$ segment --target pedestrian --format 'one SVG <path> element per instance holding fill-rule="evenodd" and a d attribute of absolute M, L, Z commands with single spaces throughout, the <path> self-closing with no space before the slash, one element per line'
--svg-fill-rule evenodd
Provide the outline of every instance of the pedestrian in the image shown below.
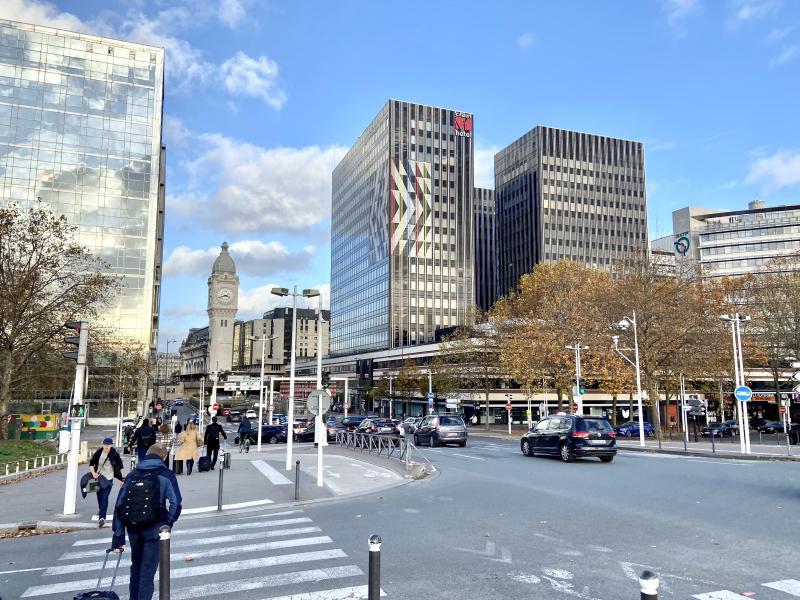
<path fill-rule="evenodd" d="M 179 421 L 175 423 L 174 433 L 176 436 L 178 435 L 183 431 L 183 427 Z"/>
<path fill-rule="evenodd" d="M 114 447 L 112 438 L 105 438 L 100 446 L 93 454 L 89 462 L 90 476 L 98 482 L 100 487 L 97 492 L 99 528 L 104 527 L 107 515 L 108 503 L 113 486 L 113 480 L 118 479 L 122 485 L 124 483 L 123 462 L 121 457 Z"/>
<path fill-rule="evenodd" d="M 168 424 L 162 424 L 156 437 L 156 443 L 167 449 L 167 458 L 165 458 L 165 466 L 169 467 L 169 456 L 172 452 L 173 445 L 175 440 L 173 433 L 172 433 Z"/>
<path fill-rule="evenodd" d="M 210 461 L 210 469 L 213 471 L 217 460 L 220 447 L 220 435 L 226 440 L 227 436 L 222 427 L 217 422 L 217 418 L 215 415 L 212 419 L 212 423 L 206 428 L 204 441 Z"/>
<path fill-rule="evenodd" d="M 136 445 L 137 460 L 139 461 L 143 460 L 147 453 L 148 448 L 156 442 L 156 431 L 151 427 L 147 418 L 144 418 L 139 428 L 134 433 L 129 442 L 129 447 L 131 448 Z"/>
<path fill-rule="evenodd" d="M 199 447 L 202 443 L 202 439 L 197 431 L 193 422 L 188 422 L 186 429 L 178 436 L 179 448 L 175 456 L 176 461 L 185 461 L 186 471 L 187 476 L 191 474 L 195 461 L 199 459 Z"/>
<path fill-rule="evenodd" d="M 478 421 L 478 418 L 476 414 L 473 414 L 470 421 L 471 421 L 472 426 L 473 426 L 477 425 Z"/>
<path fill-rule="evenodd" d="M 159 562 L 159 529 L 165 525 L 171 528 L 180 516 L 182 499 L 177 481 L 173 473 L 162 462 L 169 455 L 163 446 L 154 443 L 147 451 L 145 457 L 127 477 L 115 504 L 112 545 L 114 552 L 125 551 L 126 531 L 131 551 L 131 564 L 129 586 L 129 600 L 151 600 L 154 592 L 155 577 Z M 158 502 L 150 501 L 157 494 Z"/>

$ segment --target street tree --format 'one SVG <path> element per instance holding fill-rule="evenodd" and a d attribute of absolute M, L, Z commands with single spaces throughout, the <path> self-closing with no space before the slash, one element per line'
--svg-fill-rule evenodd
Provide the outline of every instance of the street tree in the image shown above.
<path fill-rule="evenodd" d="M 14 378 L 47 347 L 54 347 L 57 339 L 63 335 L 63 323 L 69 320 L 96 318 L 113 296 L 117 287 L 116 279 L 102 271 L 109 266 L 76 241 L 77 228 L 41 204 L 26 208 L 11 204 L 0 208 L 0 438 L 7 438 L 7 420 Z"/>

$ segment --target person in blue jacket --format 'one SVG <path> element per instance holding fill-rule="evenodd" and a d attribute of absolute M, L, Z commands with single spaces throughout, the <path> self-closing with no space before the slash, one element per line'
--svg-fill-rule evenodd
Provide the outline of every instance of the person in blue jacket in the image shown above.
<path fill-rule="evenodd" d="M 145 457 L 126 478 L 116 502 L 113 521 L 112 549 L 116 552 L 124 552 L 126 531 L 131 551 L 131 564 L 129 590 L 129 600 L 151 600 L 154 592 L 155 576 L 159 561 L 159 529 L 165 525 L 171 528 L 180 516 L 182 499 L 176 477 L 164 464 L 163 460 L 167 455 L 166 449 L 156 443 L 149 448 Z M 150 493 L 158 493 L 158 504 L 149 502 Z"/>

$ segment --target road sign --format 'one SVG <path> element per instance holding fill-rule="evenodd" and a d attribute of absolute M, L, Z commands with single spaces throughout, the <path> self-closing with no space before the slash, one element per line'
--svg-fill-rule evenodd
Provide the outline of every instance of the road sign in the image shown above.
<path fill-rule="evenodd" d="M 73 404 L 70 408 L 70 412 L 69 419 L 84 419 L 86 415 L 85 414 L 85 406 L 81 404 Z"/>
<path fill-rule="evenodd" d="M 236 382 L 226 382 L 224 383 L 223 384 L 223 390 L 226 391 L 236 391 L 238 383 Z"/>
<path fill-rule="evenodd" d="M 752 397 L 752 390 L 750 387 L 742 385 L 744 386 L 739 386 L 735 389 L 734 394 L 737 400 L 744 402 L 749 401 Z"/>
<path fill-rule="evenodd" d="M 329 410 L 331 402 L 331 396 L 326 390 L 314 390 L 307 396 L 307 407 L 310 412 L 315 415 L 320 414 L 319 411 L 321 408 L 321 414 L 325 414 Z"/>
<path fill-rule="evenodd" d="M 211 407 L 215 412 L 219 410 L 219 404 L 217 403 L 213 403 L 211 406 Z"/>
<path fill-rule="evenodd" d="M 208 412 L 210 416 L 214 416 L 217 414 L 217 410 L 215 410 L 213 406 L 209 406 L 207 409 L 207 413 Z"/>
<path fill-rule="evenodd" d="M 432 400 L 434 399 L 434 395 L 433 392 L 428 392 L 427 396 L 428 400 Z"/>
<path fill-rule="evenodd" d="M 505 405 L 505 409 L 509 411 L 512 409 L 512 404 L 510 403 L 506 403 Z"/>
<path fill-rule="evenodd" d="M 785 414 L 786 410 L 786 407 L 782 406 L 779 408 L 779 412 L 782 414 Z"/>
<path fill-rule="evenodd" d="M 795 381 L 800 381 L 800 371 L 796 371 L 791 375 L 791 379 Z"/>
<path fill-rule="evenodd" d="M 791 368 L 796 369 L 800 369 L 800 361 L 795 361 L 791 363 Z"/>

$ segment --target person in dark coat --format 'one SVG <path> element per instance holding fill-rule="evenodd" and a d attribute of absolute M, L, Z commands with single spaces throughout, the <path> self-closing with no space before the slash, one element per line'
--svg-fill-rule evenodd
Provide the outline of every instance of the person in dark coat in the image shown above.
<path fill-rule="evenodd" d="M 220 447 L 220 435 L 223 439 L 227 439 L 227 435 L 221 426 L 217 422 L 217 417 L 213 416 L 211 424 L 205 429 L 204 443 L 206 446 L 210 462 L 210 469 L 213 470 L 217 461 Z"/>
<path fill-rule="evenodd" d="M 134 433 L 129 442 L 129 447 L 136 445 L 137 459 L 139 461 L 144 460 L 147 453 L 148 448 L 152 445 L 156 443 L 156 431 L 151 427 L 147 418 L 144 418 L 139 428 Z"/>
<path fill-rule="evenodd" d="M 117 479 L 124 485 L 123 464 L 122 458 L 113 446 L 113 440 L 109 438 L 104 438 L 101 447 L 94 452 L 89 462 L 90 475 L 94 480 L 99 480 L 100 488 L 97 493 L 99 527 L 104 527 L 107 515 L 108 503 L 113 486 L 113 480 Z"/>

